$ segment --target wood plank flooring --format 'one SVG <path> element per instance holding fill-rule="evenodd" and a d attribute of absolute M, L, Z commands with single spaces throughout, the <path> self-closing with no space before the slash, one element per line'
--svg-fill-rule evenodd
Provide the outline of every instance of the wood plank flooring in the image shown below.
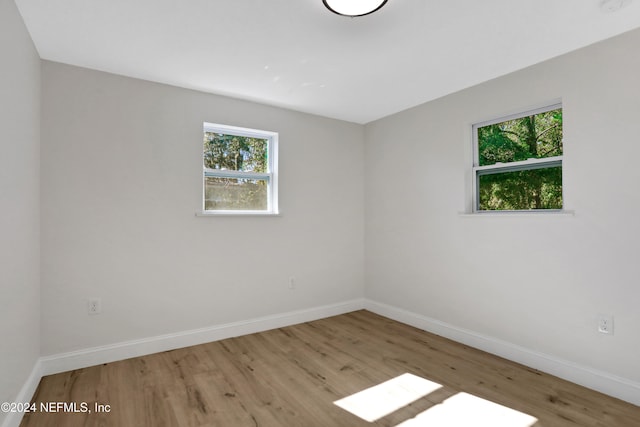
<path fill-rule="evenodd" d="M 93 412 L 26 413 L 21 427 L 126 427 L 257 426 L 261 427 L 368 426 L 395 426 L 414 417 L 460 392 L 465 392 L 538 418 L 535 427 L 640 427 L 640 408 L 537 371 L 365 311 L 357 312 L 269 331 L 48 376 L 42 379 L 33 399 L 33 403 L 60 402 L 76 403 L 80 411 L 84 401 Z M 372 423 L 363 420 L 333 404 L 337 400 L 403 374 L 410 373 L 441 384 L 442 388 Z M 95 413 L 95 402 L 110 405 L 110 412 Z"/>

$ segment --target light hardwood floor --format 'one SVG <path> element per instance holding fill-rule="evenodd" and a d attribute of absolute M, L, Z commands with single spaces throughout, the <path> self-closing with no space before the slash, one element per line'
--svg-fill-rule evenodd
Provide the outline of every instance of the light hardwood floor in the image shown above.
<path fill-rule="evenodd" d="M 110 413 L 27 413 L 21 427 L 78 426 L 114 427 L 211 426 L 307 427 L 322 426 L 396 426 L 462 391 L 525 413 L 538 419 L 534 427 L 640 427 L 640 408 L 537 371 L 365 311 L 357 312 L 279 329 L 48 376 L 42 379 L 33 399 L 38 406 L 42 402 L 86 402 L 92 410 L 95 402 L 110 405 Z M 372 423 L 362 420 L 332 403 L 337 400 L 395 377 L 404 373 L 410 373 L 441 384 L 442 388 Z"/>

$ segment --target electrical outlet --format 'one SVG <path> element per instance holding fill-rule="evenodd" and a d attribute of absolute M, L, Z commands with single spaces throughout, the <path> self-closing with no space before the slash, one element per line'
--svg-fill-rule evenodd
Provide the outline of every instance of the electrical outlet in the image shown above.
<path fill-rule="evenodd" d="M 598 332 L 605 334 L 613 334 L 614 327 L 613 316 L 611 315 L 599 315 L 598 318 Z"/>
<path fill-rule="evenodd" d="M 93 315 L 100 314 L 101 312 L 101 299 L 99 298 L 89 298 L 88 302 L 87 311 L 89 315 Z"/>
<path fill-rule="evenodd" d="M 600 8 L 603 13 L 612 13 L 617 11 L 629 5 L 630 0 L 603 0 L 600 4 Z"/>

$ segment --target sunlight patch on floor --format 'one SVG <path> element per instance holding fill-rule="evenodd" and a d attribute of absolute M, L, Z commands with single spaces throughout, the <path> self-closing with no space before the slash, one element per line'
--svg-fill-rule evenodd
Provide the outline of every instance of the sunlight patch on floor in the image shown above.
<path fill-rule="evenodd" d="M 401 423 L 395 427 L 443 427 L 458 426 L 481 427 L 532 427 L 537 423 L 537 419 L 529 415 L 466 393 L 461 392 L 447 399 L 441 403 L 421 413 L 414 418 Z"/>
<path fill-rule="evenodd" d="M 442 387 L 441 385 L 417 376 L 407 373 L 334 402 L 334 404 L 369 422 L 373 422 L 429 394 Z"/>

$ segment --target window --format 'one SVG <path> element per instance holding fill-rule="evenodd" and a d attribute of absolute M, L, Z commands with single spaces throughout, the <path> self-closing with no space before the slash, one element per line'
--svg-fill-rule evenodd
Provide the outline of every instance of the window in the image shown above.
<path fill-rule="evenodd" d="M 277 149 L 278 133 L 208 123 L 204 123 L 203 166 L 203 208 L 205 213 L 224 213 L 241 214 L 245 213 L 266 214 L 278 214 L 277 195 Z"/>
<path fill-rule="evenodd" d="M 562 166 L 563 144 L 563 124 L 562 105 L 556 104 L 547 107 L 473 125 L 474 147 L 473 182 L 474 192 L 473 206 L 475 212 L 490 211 L 508 211 L 559 210 L 563 209 Z"/>

